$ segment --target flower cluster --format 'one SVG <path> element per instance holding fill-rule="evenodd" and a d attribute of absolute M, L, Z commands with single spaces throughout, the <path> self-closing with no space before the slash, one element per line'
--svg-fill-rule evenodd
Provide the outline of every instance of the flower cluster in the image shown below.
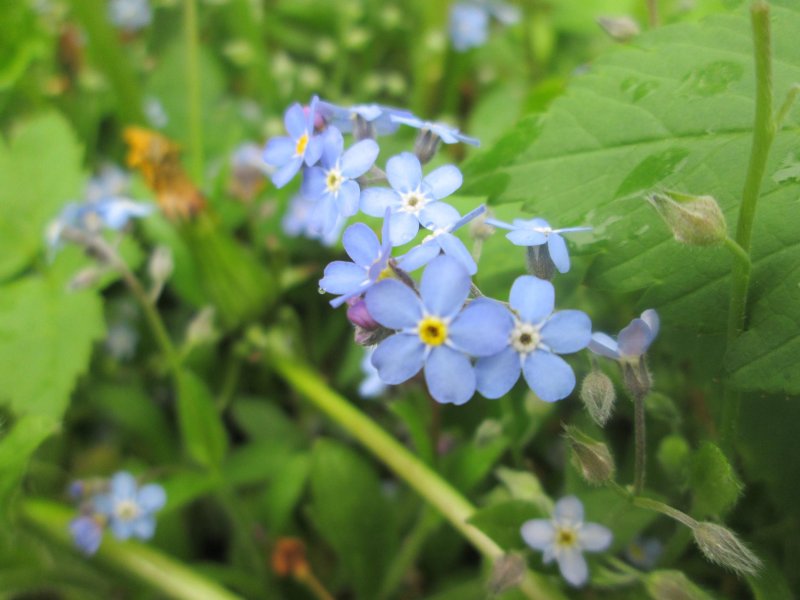
<path fill-rule="evenodd" d="M 101 543 L 104 529 L 109 528 L 116 539 L 123 540 L 134 538 L 149 540 L 154 536 L 156 524 L 155 515 L 166 504 L 166 494 L 160 485 L 152 483 L 140 486 L 134 476 L 127 472 L 122 471 L 115 474 L 108 480 L 75 481 L 70 487 L 70 495 L 79 505 L 79 515 L 70 521 L 69 528 L 75 545 L 86 554 L 90 555 L 96 553 Z"/>

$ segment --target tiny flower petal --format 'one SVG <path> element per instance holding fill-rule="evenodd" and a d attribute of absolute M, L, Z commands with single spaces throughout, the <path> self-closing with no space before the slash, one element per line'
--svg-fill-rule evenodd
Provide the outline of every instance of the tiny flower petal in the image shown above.
<path fill-rule="evenodd" d="M 551 259 L 560 273 L 567 273 L 570 268 L 570 260 L 568 250 L 564 238 L 556 233 L 551 233 L 548 237 L 548 248 Z"/>
<path fill-rule="evenodd" d="M 379 153 L 379 147 L 377 143 L 372 140 L 363 140 L 355 144 L 342 155 L 341 164 L 342 174 L 347 177 L 353 179 L 359 177 L 368 171 L 373 165 Z"/>
<path fill-rule="evenodd" d="M 618 337 L 619 350 L 622 355 L 631 356 L 639 356 L 645 353 L 653 338 L 651 329 L 643 319 L 634 319 L 630 324 L 621 331 Z"/>
<path fill-rule="evenodd" d="M 419 299 L 410 288 L 396 280 L 387 279 L 379 282 L 368 290 L 365 297 L 367 309 L 372 317 L 380 324 L 391 329 L 402 329 L 415 327 L 422 316 L 422 307 Z"/>
<path fill-rule="evenodd" d="M 547 402 L 552 402 L 560 400 L 566 397 L 573 391 L 576 382 L 573 370 L 563 359 L 549 352 L 538 350 L 526 356 L 523 365 L 523 374 L 527 383 L 539 398 Z"/>
<path fill-rule="evenodd" d="M 149 513 L 157 511 L 164 507 L 166 500 L 166 494 L 163 487 L 157 484 L 148 484 L 143 486 L 139 489 L 137 501 L 142 510 Z"/>
<path fill-rule="evenodd" d="M 477 390 L 485 397 L 489 399 L 498 399 L 510 391 L 518 380 L 521 372 L 520 355 L 509 346 L 500 352 L 489 357 L 479 358 L 475 366 L 477 381 Z"/>
<path fill-rule="evenodd" d="M 475 357 L 482 357 L 494 355 L 501 351 L 507 345 L 510 332 L 513 325 L 513 320 L 507 309 L 501 304 L 493 300 L 487 299 L 478 299 L 471 302 L 452 322 L 449 329 L 450 340 L 460 349 Z"/>
<path fill-rule="evenodd" d="M 577 497 L 573 496 L 567 496 L 559 500 L 554 507 L 554 519 L 561 523 L 578 524 L 583 522 L 584 518 L 584 512 L 583 505 Z"/>
<path fill-rule="evenodd" d="M 342 240 L 345 250 L 356 265 L 363 267 L 367 267 L 371 265 L 375 258 L 380 253 L 381 245 L 376 235 L 370 227 L 363 223 L 355 223 L 346 229 L 343 235 Z"/>
<path fill-rule="evenodd" d="M 592 338 L 589 344 L 589 349 L 593 352 L 609 358 L 616 359 L 620 358 L 619 348 L 617 342 L 609 336 L 600 332 L 593 333 Z"/>
<path fill-rule="evenodd" d="M 320 287 L 326 292 L 334 294 L 347 294 L 357 288 L 367 279 L 365 269 L 351 262 L 339 261 L 334 261 L 325 267 L 324 276 L 319 283 Z"/>
<path fill-rule="evenodd" d="M 510 294 L 510 303 L 512 308 L 517 311 L 523 321 L 534 324 L 540 323 L 552 313 L 555 303 L 555 292 L 552 283 L 532 276 L 521 276 L 516 279 L 512 286 Z"/>
<path fill-rule="evenodd" d="M 424 372 L 427 385 L 432 397 L 440 403 L 465 404 L 475 393 L 475 374 L 468 358 L 463 354 L 446 346 L 439 346 L 432 350 L 425 364 Z"/>
<path fill-rule="evenodd" d="M 446 256 L 439 256 L 430 263 L 423 273 L 420 286 L 420 292 L 425 308 L 432 314 L 443 317 L 450 317 L 455 315 L 461 308 L 469 293 L 470 287 L 470 278 L 463 266 L 454 259 Z"/>
<path fill-rule="evenodd" d="M 410 152 L 404 152 L 391 158 L 387 162 L 386 172 L 388 180 L 392 188 L 397 191 L 403 193 L 414 190 L 418 187 L 422 180 L 422 169 L 418 158 Z"/>
<path fill-rule="evenodd" d="M 448 196 L 460 188 L 463 182 L 463 177 L 461 171 L 456 167 L 452 165 L 445 165 L 434 170 L 423 179 L 424 183 L 430 186 L 432 196 L 438 200 Z"/>
<path fill-rule="evenodd" d="M 581 547 L 586 551 L 597 552 L 605 550 L 610 546 L 613 536 L 611 532 L 608 528 L 598 524 L 590 523 L 585 523 L 578 532 L 578 536 Z"/>
<path fill-rule="evenodd" d="M 396 192 L 387 188 L 375 187 L 371 187 L 362 191 L 360 202 L 361 209 L 365 214 L 375 217 L 383 217 L 387 208 L 393 208 L 400 205 L 400 198 Z"/>
<path fill-rule="evenodd" d="M 557 556 L 557 560 L 561 574 L 567 582 L 576 587 L 582 586 L 588 579 L 588 567 L 586 561 L 578 548 L 572 548 L 562 552 Z"/>
<path fill-rule="evenodd" d="M 550 520 L 539 519 L 531 520 L 524 523 L 521 529 L 521 534 L 525 543 L 534 549 L 541 550 L 545 550 L 548 546 L 552 545 L 556 534 L 555 528 Z"/>
<path fill-rule="evenodd" d="M 286 130 L 292 138 L 299 138 L 305 133 L 307 133 L 307 118 L 302 106 L 298 103 L 294 103 L 286 112 L 284 116 L 284 123 Z"/>
<path fill-rule="evenodd" d="M 591 322 L 588 316 L 580 310 L 565 310 L 554 314 L 546 323 L 541 330 L 542 340 L 551 351 L 559 354 L 572 353 L 586 348 L 591 339 Z"/>
<path fill-rule="evenodd" d="M 418 373 L 423 367 L 425 352 L 425 347 L 417 335 L 401 334 L 393 335 L 380 343 L 373 354 L 372 363 L 378 371 L 381 379 L 386 383 L 393 385 L 403 383 Z M 377 289 L 376 285 L 370 291 Z"/>

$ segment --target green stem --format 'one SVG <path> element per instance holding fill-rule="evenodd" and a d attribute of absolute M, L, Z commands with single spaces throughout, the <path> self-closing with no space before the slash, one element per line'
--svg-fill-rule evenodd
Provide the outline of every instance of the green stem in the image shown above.
<path fill-rule="evenodd" d="M 655 28 L 659 26 L 660 22 L 658 7 L 658 0 L 647 0 L 648 19 L 648 23 L 651 28 Z"/>
<path fill-rule="evenodd" d="M 634 399 L 634 422 L 635 444 L 635 462 L 634 485 L 634 495 L 639 495 L 644 490 L 646 471 L 646 426 L 644 396 L 643 394 L 635 394 Z"/>
<path fill-rule="evenodd" d="M 184 0 L 184 27 L 186 59 L 187 107 L 189 135 L 189 145 L 191 157 L 191 170 L 194 181 L 203 182 L 203 139 L 201 97 L 201 88 L 199 60 L 198 25 L 196 0 Z"/>
<path fill-rule="evenodd" d="M 504 550 L 491 538 L 467 521 L 476 511 L 475 507 L 447 482 L 365 415 L 359 411 L 344 398 L 329 388 L 316 372 L 289 355 L 288 351 L 273 344 L 269 359 L 271 367 L 297 391 L 334 421 L 343 427 L 432 506 L 478 551 L 492 563 L 504 555 Z M 560 591 L 540 575 L 530 572 L 519 588 L 529 599 L 558 600 L 565 598 Z"/>
<path fill-rule="evenodd" d="M 108 535 L 104 538 L 95 558 L 120 573 L 132 576 L 149 586 L 155 591 L 155 596 L 182 600 L 195 600 L 199 598 L 206 600 L 239 600 L 238 596 L 221 587 L 215 582 L 206 578 L 187 566 L 150 547 L 134 542 L 121 542 Z M 65 546 L 73 546 L 68 527 L 69 520 L 75 515 L 73 510 L 55 503 L 39 500 L 26 500 L 22 508 L 23 518 L 35 529 L 49 539 Z"/>
<path fill-rule="evenodd" d="M 699 523 L 687 514 L 663 503 L 646 497 L 638 496 L 632 499 L 633 505 L 642 508 L 661 513 L 675 520 L 692 529 Z"/>
<path fill-rule="evenodd" d="M 755 0 L 751 8 L 751 20 L 753 33 L 756 81 L 756 102 L 753 137 L 750 158 L 739 211 L 735 240 L 745 254 L 750 255 L 753 228 L 757 205 L 771 145 L 775 134 L 775 123 L 773 115 L 773 99 L 769 4 L 764 0 Z M 732 267 L 732 286 L 727 334 L 727 348 L 729 349 L 745 327 L 747 299 L 750 279 L 750 267 L 737 260 Z M 739 394 L 726 389 L 720 425 L 722 447 L 730 454 L 735 439 L 741 398 Z"/>
<path fill-rule="evenodd" d="M 775 130 L 776 132 L 781 130 L 784 124 L 800 93 L 800 84 L 794 84 L 787 93 L 786 97 L 775 118 Z"/>
<path fill-rule="evenodd" d="M 751 268 L 751 262 L 749 254 L 734 240 L 730 237 L 726 237 L 724 244 L 726 248 L 730 251 L 733 256 L 739 263 L 741 268 L 748 270 Z"/>

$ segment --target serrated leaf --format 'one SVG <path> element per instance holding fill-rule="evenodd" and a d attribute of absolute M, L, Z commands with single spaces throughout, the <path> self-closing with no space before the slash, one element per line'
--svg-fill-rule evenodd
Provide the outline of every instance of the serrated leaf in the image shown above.
<path fill-rule="evenodd" d="M 539 506 L 533 502 L 522 500 L 508 500 L 478 510 L 468 521 L 491 538 L 505 550 L 522 549 L 525 545 L 520 533 L 523 523 L 532 519 L 547 519 L 549 515 L 542 512 Z"/>
<path fill-rule="evenodd" d="M 755 91 L 750 26 L 746 9 L 702 22 L 662 28 L 641 36 L 636 44 L 610 52 L 593 64 L 591 71 L 574 80 L 567 94 L 555 101 L 545 117 L 528 119 L 495 147 L 469 161 L 463 170 L 470 192 L 490 195 L 495 203 L 524 202 L 526 210 L 560 227 L 587 223 L 608 250 L 598 257 L 588 276 L 591 285 L 623 292 L 644 292 L 641 304 L 658 308 L 668 331 L 681 328 L 708 333 L 724 332 L 729 291 L 731 258 L 724 248 L 692 248 L 678 245 L 642 197 L 647 192 L 661 187 L 714 196 L 720 203 L 733 230 L 749 157 Z M 748 389 L 800 392 L 800 371 L 793 367 L 800 349 L 800 285 L 800 232 L 788 215 L 795 214 L 800 186 L 795 178 L 775 177 L 796 154 L 796 107 L 786 128 L 775 137 L 754 231 L 751 327 L 730 352 L 728 363 L 734 382 Z M 800 47 L 794 42 L 800 23 L 800 9 L 795 1 L 779 0 L 772 2 L 776 103 L 800 77 Z"/>
<path fill-rule="evenodd" d="M 721 515 L 733 506 L 741 493 L 742 485 L 725 456 L 719 448 L 710 442 L 705 442 L 692 458 L 690 469 L 690 485 L 693 493 L 694 509 L 695 516 L 702 518 L 712 515 Z"/>
<path fill-rule="evenodd" d="M 182 437 L 186 450 L 190 457 L 206 467 L 218 467 L 227 452 L 227 436 L 212 396 L 205 383 L 192 372 L 185 370 L 179 375 L 177 405 L 178 419 Z"/>

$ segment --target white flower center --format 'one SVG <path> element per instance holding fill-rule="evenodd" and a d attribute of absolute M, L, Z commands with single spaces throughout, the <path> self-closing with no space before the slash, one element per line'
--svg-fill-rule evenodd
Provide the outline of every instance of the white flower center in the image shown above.
<path fill-rule="evenodd" d="M 576 529 L 568 526 L 556 526 L 554 543 L 557 551 L 562 550 L 568 550 L 578 546 L 578 533 Z"/>
<path fill-rule="evenodd" d="M 123 521 L 129 521 L 135 519 L 140 513 L 139 506 L 131 500 L 122 500 L 117 502 L 114 508 L 114 512 L 117 518 Z"/>
<path fill-rule="evenodd" d="M 510 335 L 510 344 L 519 354 L 527 354 L 533 352 L 538 347 L 541 340 L 541 336 L 538 327 L 530 324 L 517 321 L 515 326 Z"/>
<path fill-rule="evenodd" d="M 428 197 L 418 189 L 413 191 L 401 194 L 401 211 L 408 213 L 418 215 L 428 202 Z"/>
<path fill-rule="evenodd" d="M 326 190 L 333 195 L 337 194 L 344 180 L 340 171 L 336 166 L 326 172 L 325 180 L 326 182 Z"/>

